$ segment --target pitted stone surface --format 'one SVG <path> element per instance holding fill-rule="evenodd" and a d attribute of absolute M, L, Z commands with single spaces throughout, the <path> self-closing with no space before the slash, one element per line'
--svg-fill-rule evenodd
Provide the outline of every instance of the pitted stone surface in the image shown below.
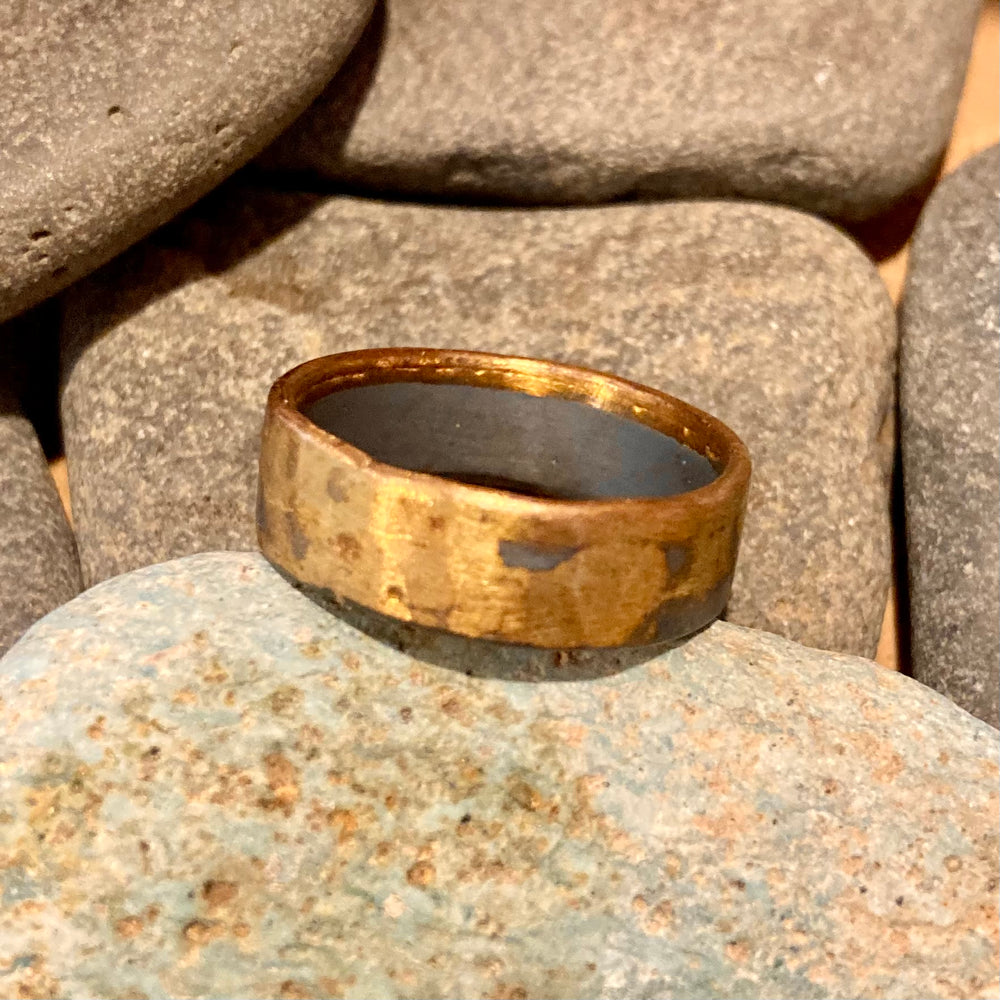
<path fill-rule="evenodd" d="M 234 187 L 73 292 L 68 306 L 63 413 L 75 518 L 88 582 L 199 550 L 255 547 L 253 516 L 259 432 L 269 383 L 286 369 L 311 357 L 359 347 L 406 345 L 465 348 L 553 358 L 605 369 L 674 393 L 727 421 L 746 440 L 756 466 L 730 617 L 820 647 L 871 655 L 875 651 L 889 579 L 888 471 L 891 458 L 895 320 L 884 287 L 864 254 L 830 226 L 791 210 L 767 206 L 691 203 L 536 211 L 482 211 L 272 194 Z"/>
<path fill-rule="evenodd" d="M 52 609 L 76 596 L 81 588 L 81 577 L 75 542 L 33 426 L 22 410 L 21 401 L 33 374 L 26 351 L 20 349 L 23 338 L 43 335 L 32 315 L 0 327 L 0 511 L 0 656 L 19 638 L 27 628 Z"/>
<path fill-rule="evenodd" d="M 0 993 L 6 996 L 395 997 L 966 997 L 995 995 L 997 934 L 997 733 L 928 688 L 866 661 L 810 650 L 773 636 L 722 623 L 644 663 L 617 653 L 567 654 L 493 647 L 426 632 L 410 656 L 349 627 L 285 583 L 258 555 L 198 555 L 103 583 L 38 625 L 0 663 L 0 795 L 5 819 L 0 825 Z"/>
<path fill-rule="evenodd" d="M 373 0 L 294 1 L 230 0 L 208 4 L 192 0 L 110 3 L 99 0 L 6 0 L 0 12 L 0 319 L 18 313 L 98 266 L 190 204 L 260 150 L 315 97 L 339 67 L 368 19 Z"/>
<path fill-rule="evenodd" d="M 914 239 L 902 313 L 901 400 L 914 676 L 944 693 L 972 713 L 996 726 L 1000 720 L 1000 625 L 997 610 L 1000 599 L 1000 313 L 996 284 L 1000 267 L 1000 146 L 977 155 L 944 180 L 926 207 Z"/>
<path fill-rule="evenodd" d="M 333 85 L 264 156 L 270 168 L 305 170 L 372 189 L 508 199 L 518 202 L 591 202 L 631 196 L 738 197 L 783 202 L 851 221 L 872 216 L 932 180 L 951 131 L 980 2 L 976 0 L 775 0 L 763 5 L 731 0 L 607 4 L 601 0 L 499 0 L 485 5 L 453 0 L 387 0 Z"/>

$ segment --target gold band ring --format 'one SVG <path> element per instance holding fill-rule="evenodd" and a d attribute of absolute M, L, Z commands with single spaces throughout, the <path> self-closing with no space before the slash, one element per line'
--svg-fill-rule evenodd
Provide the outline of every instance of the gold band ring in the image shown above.
<path fill-rule="evenodd" d="M 678 639 L 720 615 L 730 591 L 750 475 L 750 458 L 738 436 L 716 418 L 664 393 L 601 372 L 540 360 L 462 351 L 402 348 L 347 352 L 309 361 L 277 379 L 269 395 L 260 456 L 258 535 L 263 555 L 296 580 L 396 618 L 472 637 L 550 648 L 605 647 Z"/>

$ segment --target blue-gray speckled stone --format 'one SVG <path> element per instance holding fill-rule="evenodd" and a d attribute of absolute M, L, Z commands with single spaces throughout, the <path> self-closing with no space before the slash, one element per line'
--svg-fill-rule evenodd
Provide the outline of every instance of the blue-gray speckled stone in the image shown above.
<path fill-rule="evenodd" d="M 410 636 L 409 655 L 353 629 L 289 586 L 258 555 L 197 555 L 105 582 L 42 621 L 0 663 L 0 995 L 33 997 L 790 997 L 966 997 L 995 995 L 997 940 L 997 733 L 928 688 L 865 661 L 807 649 L 765 633 L 722 624 L 644 663 L 617 653 L 572 655 L 475 645 L 441 635 Z"/>
<path fill-rule="evenodd" d="M 1000 313 L 997 284 L 1000 271 L 1000 146 L 976 155 L 943 181 L 926 206 L 914 239 L 901 319 L 900 400 L 909 564 L 913 673 L 917 678 L 943 692 L 967 710 L 996 726 L 1000 720 L 1000 623 L 997 612 L 1000 595 Z"/>

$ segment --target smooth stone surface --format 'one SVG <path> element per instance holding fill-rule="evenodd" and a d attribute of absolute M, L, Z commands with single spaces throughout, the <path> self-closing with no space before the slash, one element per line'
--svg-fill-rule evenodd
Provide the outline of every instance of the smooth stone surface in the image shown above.
<path fill-rule="evenodd" d="M 209 4 L 193 0 L 109 3 L 98 0 L 9 0 L 0 6 L 0 269 L 0 319 L 19 313 L 101 264 L 187 206 L 255 155 L 317 95 L 341 64 L 369 18 L 373 0 L 229 0 Z"/>
<path fill-rule="evenodd" d="M 234 187 L 71 293 L 67 309 L 63 409 L 66 448 L 82 561 L 88 582 L 195 551 L 253 547 L 256 462 L 266 392 L 275 376 L 310 357 L 361 347 L 404 345 L 465 348 L 551 358 L 601 368 L 664 389 L 720 417 L 746 440 L 755 466 L 730 618 L 817 646 L 870 655 L 876 647 L 889 580 L 888 470 L 891 459 L 895 318 L 879 276 L 855 244 L 821 221 L 783 208 L 723 203 L 688 203 L 538 211 L 469 210 L 263 193 Z"/>
<path fill-rule="evenodd" d="M 379 8 L 364 39 L 327 92 L 264 156 L 271 169 L 302 170 L 372 189 L 533 202 L 592 202 L 624 197 L 739 197 L 787 203 L 846 220 L 866 219 L 931 182 L 950 135 L 980 4 L 978 0 L 834 0 L 769 2 L 672 0 L 608 5 L 600 0 L 501 0 L 485 5 L 453 0 L 390 0 Z"/>
<path fill-rule="evenodd" d="M 0 655 L 8 649 L 39 618 L 78 594 L 82 584 L 75 543 L 34 427 L 22 409 L 22 392 L 36 385 L 30 347 L 24 339 L 43 336 L 35 315 L 29 315 L 0 328 Z"/>
<path fill-rule="evenodd" d="M 0 824 L 0 993 L 5 996 L 392 997 L 948 998 L 997 995 L 997 733 L 924 686 L 862 660 L 811 650 L 761 632 L 719 623 L 686 644 L 644 662 L 615 653 L 584 656 L 467 643 L 425 632 L 411 657 L 356 631 L 287 585 L 258 555 L 219 553 L 195 556 L 105 582 L 36 626 L 0 664 L 0 794 L 5 821 Z"/>
<path fill-rule="evenodd" d="M 901 319 L 901 408 L 914 676 L 952 698 L 968 711 L 996 726 L 1000 720 L 1000 624 L 997 611 L 1000 601 L 1000 313 L 997 285 L 1000 268 L 1000 147 L 994 146 L 971 159 L 943 181 L 923 212 L 913 243 Z"/>

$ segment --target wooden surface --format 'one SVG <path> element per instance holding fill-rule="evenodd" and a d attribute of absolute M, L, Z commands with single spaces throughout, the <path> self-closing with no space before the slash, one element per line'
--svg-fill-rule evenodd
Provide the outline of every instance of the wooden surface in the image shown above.
<path fill-rule="evenodd" d="M 1000 140 L 1000 13 L 996 0 L 985 0 L 972 51 L 965 87 L 948 149 L 942 165 L 942 176 L 954 169 L 970 156 Z M 906 630 L 905 609 L 897 600 L 897 588 L 905 588 L 907 582 L 900 578 L 897 565 L 896 583 L 888 599 L 876 661 L 892 669 L 906 669 L 905 644 L 900 641 Z M 901 248 L 879 261 L 879 270 L 894 301 L 899 302 L 905 278 L 908 246 L 906 241 Z M 880 242 L 890 245 L 899 241 L 899 234 L 887 230 L 913 226 L 911 217 L 902 222 L 897 218 L 885 220 L 885 233 L 874 232 L 866 242 L 871 246 Z M 53 460 L 50 467 L 68 516 L 71 517 L 65 458 Z M 900 520 L 896 518 L 896 546 L 903 545 Z"/>

